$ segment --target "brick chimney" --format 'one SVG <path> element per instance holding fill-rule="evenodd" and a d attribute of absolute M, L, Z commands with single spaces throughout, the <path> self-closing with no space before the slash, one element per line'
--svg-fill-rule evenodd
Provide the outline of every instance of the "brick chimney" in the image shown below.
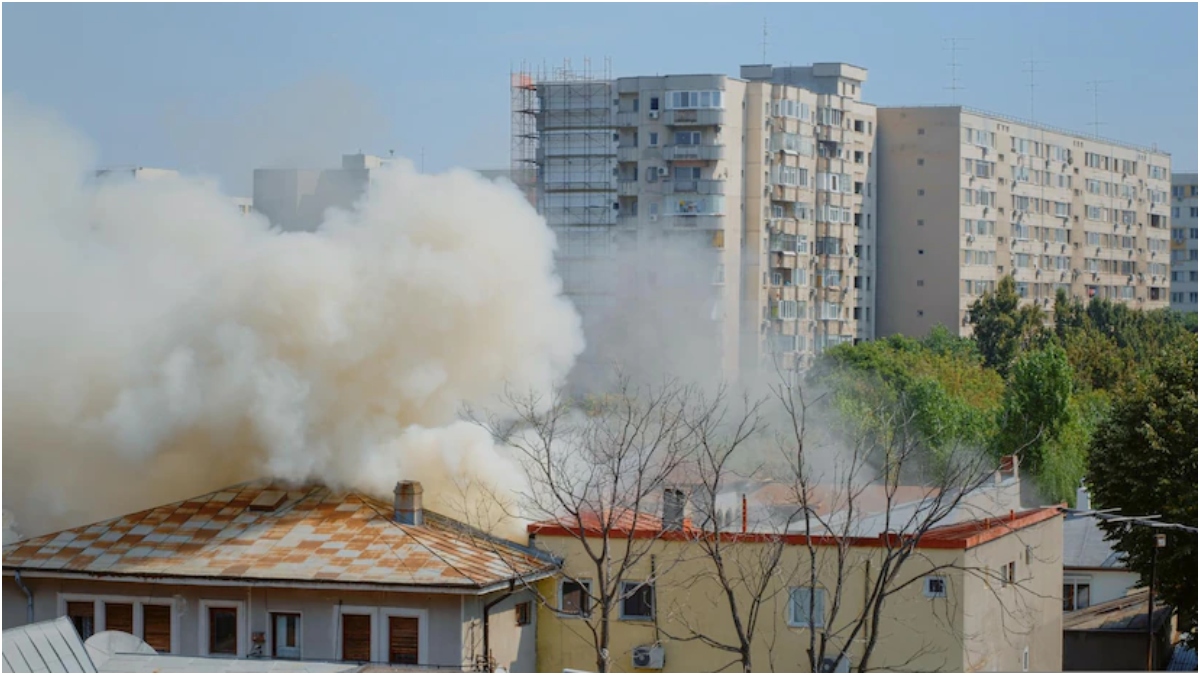
<path fill-rule="evenodd" d="M 418 526 L 423 525 L 423 508 L 422 501 L 423 489 L 420 482 L 412 481 L 402 481 L 397 483 L 394 489 L 394 518 L 397 523 Z"/>
<path fill-rule="evenodd" d="M 669 488 L 664 491 L 662 526 L 663 531 L 678 531 L 683 529 L 686 496 L 682 490 Z"/>

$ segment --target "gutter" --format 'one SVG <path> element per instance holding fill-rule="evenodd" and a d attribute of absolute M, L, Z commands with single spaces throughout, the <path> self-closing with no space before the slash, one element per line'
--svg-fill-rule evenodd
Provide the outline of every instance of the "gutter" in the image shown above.
<path fill-rule="evenodd" d="M 238 586 L 324 590 L 336 589 L 351 590 L 480 596 L 508 589 L 515 581 L 516 577 L 492 583 L 486 586 L 461 584 L 391 584 L 380 582 L 354 582 L 283 580 L 217 576 L 199 577 L 133 573 L 127 574 L 107 574 L 81 571 L 76 572 L 47 571 L 27 568 L 24 575 L 36 578 L 63 579 L 85 579 L 109 582 L 138 582 L 195 586 Z M 555 569 L 547 569 L 519 577 L 524 581 L 536 581 L 553 576 Z M 20 576 L 22 568 L 10 567 L 3 570 L 3 576 Z"/>
<path fill-rule="evenodd" d="M 486 665 L 486 672 L 494 672 L 491 659 L 489 623 L 489 613 L 492 608 L 512 596 L 515 592 L 515 579 L 511 579 L 507 591 L 497 598 L 485 604 L 483 608 L 482 615 L 483 645 L 483 654 Z"/>
<path fill-rule="evenodd" d="M 24 583 L 19 570 L 14 574 L 16 584 L 25 595 L 27 599 L 27 623 L 31 624 L 34 623 L 34 600 L 32 594 Z"/>

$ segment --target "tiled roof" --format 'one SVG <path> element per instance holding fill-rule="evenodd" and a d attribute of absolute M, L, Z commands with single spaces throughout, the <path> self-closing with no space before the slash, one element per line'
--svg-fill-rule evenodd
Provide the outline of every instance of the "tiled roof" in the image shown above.
<path fill-rule="evenodd" d="M 521 546 L 473 533 L 460 523 L 427 511 L 423 526 L 400 525 L 392 519 L 393 505 L 356 492 L 338 493 L 324 487 L 291 487 L 266 481 L 257 481 L 98 523 L 10 544 L 3 549 L 3 569 L 68 573 L 295 582 L 433 586 L 469 589 L 491 586 L 522 574 L 533 574 L 550 568 L 548 560 Z"/>
<path fill-rule="evenodd" d="M 530 534 L 547 534 L 559 536 L 567 536 L 582 529 L 586 530 L 589 536 L 600 536 L 607 530 L 610 536 L 621 537 L 628 536 L 631 531 L 636 539 L 662 532 L 662 518 L 656 515 L 627 509 L 614 514 L 606 511 L 603 515 L 593 512 L 584 512 L 577 517 L 566 517 L 556 520 L 546 520 L 531 524 L 526 528 Z M 699 532 L 693 525 L 690 518 L 684 518 L 683 530 L 693 534 Z"/>

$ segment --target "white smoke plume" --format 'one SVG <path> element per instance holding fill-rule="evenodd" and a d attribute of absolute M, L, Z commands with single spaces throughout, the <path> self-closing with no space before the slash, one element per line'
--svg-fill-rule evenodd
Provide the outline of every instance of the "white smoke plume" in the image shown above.
<path fill-rule="evenodd" d="M 407 165 L 380 173 L 354 212 L 332 212 L 316 233 L 280 233 L 259 216 L 242 216 L 213 185 L 183 178 L 94 182 L 90 146 L 51 116 L 15 101 L 4 102 L 4 505 L 26 536 L 97 520 L 262 476 L 370 490 L 388 498 L 397 479 L 421 480 L 430 509 L 450 510 L 451 484 L 474 480 L 500 486 L 519 477 L 484 430 L 456 419 L 462 405 L 485 406 L 506 386 L 547 391 L 563 379 L 583 346 L 578 316 L 562 295 L 553 267 L 554 236 L 515 188 L 491 183 L 467 171 L 422 176 Z"/>

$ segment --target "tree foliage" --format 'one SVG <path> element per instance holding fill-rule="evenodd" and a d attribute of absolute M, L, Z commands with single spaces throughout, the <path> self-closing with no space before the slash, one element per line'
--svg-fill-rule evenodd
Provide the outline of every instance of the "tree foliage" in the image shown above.
<path fill-rule="evenodd" d="M 1165 350 L 1149 368 L 1115 394 L 1111 412 L 1093 437 L 1088 477 L 1097 507 L 1118 509 L 1126 515 L 1162 515 L 1162 521 L 1197 525 L 1197 353 L 1195 341 L 1179 341 Z M 1168 532 L 1168 546 L 1158 555 L 1156 591 L 1178 610 L 1180 628 L 1195 639 L 1197 623 L 1197 539 L 1195 533 Z M 1140 573 L 1143 585 L 1149 582 L 1153 530 L 1125 523 L 1105 523 L 1101 526 L 1115 539 L 1115 547 L 1127 555 L 1131 569 Z"/>
<path fill-rule="evenodd" d="M 970 306 L 969 319 L 979 351 L 986 365 L 1005 375 L 1016 356 L 1023 351 L 1034 349 L 1045 341 L 1049 335 L 1044 326 L 1045 318 L 1040 308 L 1033 304 L 1022 305 L 1013 276 L 1006 276 L 999 281 L 994 292 L 990 291 L 985 293 Z"/>

